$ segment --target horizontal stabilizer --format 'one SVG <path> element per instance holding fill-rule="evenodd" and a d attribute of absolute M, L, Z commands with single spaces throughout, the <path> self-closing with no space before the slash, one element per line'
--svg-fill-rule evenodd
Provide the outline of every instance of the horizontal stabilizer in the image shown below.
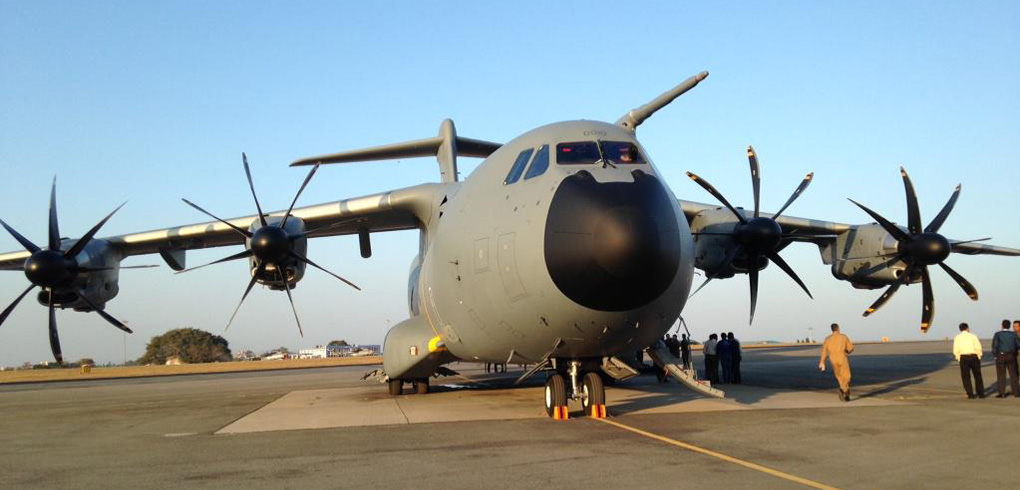
<path fill-rule="evenodd" d="M 453 122 L 447 118 L 440 126 L 439 136 L 423 139 L 317 156 L 300 159 L 292 163 L 291 166 L 304 166 L 322 164 L 344 163 L 435 156 L 439 159 L 441 173 L 443 182 L 457 182 L 456 169 L 456 157 L 461 156 L 485 158 L 500 148 L 502 144 L 456 136 Z"/>
<path fill-rule="evenodd" d="M 442 137 L 429 138 L 393 144 L 304 158 L 293 162 L 290 166 L 307 166 L 319 163 L 324 164 L 357 162 L 435 156 L 444 140 Z M 456 142 L 459 156 L 478 157 L 483 158 L 488 156 L 503 145 L 501 144 L 467 138 L 457 137 Z"/>

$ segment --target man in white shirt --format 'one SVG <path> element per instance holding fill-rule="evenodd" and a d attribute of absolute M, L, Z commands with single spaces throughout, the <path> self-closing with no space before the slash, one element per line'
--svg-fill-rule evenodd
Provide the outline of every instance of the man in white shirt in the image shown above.
<path fill-rule="evenodd" d="M 718 338 L 716 334 L 711 334 L 708 341 L 707 340 L 703 346 L 703 351 L 705 363 L 705 368 L 706 378 L 713 384 L 719 384 L 718 368 L 719 366 L 718 362 L 717 349 Z"/>
<path fill-rule="evenodd" d="M 960 365 L 961 377 L 968 399 L 985 398 L 983 380 L 981 372 L 981 366 L 982 346 L 977 336 L 969 332 L 969 327 L 967 323 L 961 323 L 959 327 L 960 333 L 954 338 L 953 353 Z M 971 382 L 972 373 L 977 390 L 976 395 Z"/>

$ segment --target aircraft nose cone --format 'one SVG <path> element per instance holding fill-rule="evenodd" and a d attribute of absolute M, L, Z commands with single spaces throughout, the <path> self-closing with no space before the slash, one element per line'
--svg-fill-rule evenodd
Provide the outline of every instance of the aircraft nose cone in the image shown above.
<path fill-rule="evenodd" d="M 680 239 L 676 215 L 668 193 L 657 179 L 637 171 L 633 183 L 616 182 L 600 184 L 584 171 L 564 179 L 553 197 L 545 230 L 545 260 L 552 280 L 567 297 L 579 304 L 599 311 L 622 311 L 638 308 L 656 299 L 664 293 L 675 277 L 680 261 Z"/>
<path fill-rule="evenodd" d="M 650 260 L 655 258 L 655 251 L 658 247 L 658 234 L 656 224 L 651 218 L 642 214 L 640 209 L 633 206 L 624 206 L 607 210 L 599 220 L 592 237 L 592 251 L 595 262 L 603 269 L 616 277 L 631 277 L 648 271 L 653 265 Z"/>

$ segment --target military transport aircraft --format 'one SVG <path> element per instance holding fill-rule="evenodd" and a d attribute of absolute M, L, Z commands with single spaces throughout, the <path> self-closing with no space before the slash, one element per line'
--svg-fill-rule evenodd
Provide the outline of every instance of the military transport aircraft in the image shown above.
<path fill-rule="evenodd" d="M 704 71 L 622 117 L 614 124 L 592 121 L 566 121 L 538 127 L 502 144 L 459 137 L 451 120 L 443 121 L 436 137 L 297 160 L 292 166 L 312 166 L 302 190 L 322 164 L 432 156 L 438 159 L 441 181 L 346 200 L 295 208 L 297 195 L 287 211 L 264 213 L 255 192 L 246 157 L 242 160 L 259 214 L 224 220 L 187 201 L 214 221 L 96 239 L 95 235 L 113 212 L 79 239 L 60 238 L 53 188 L 51 195 L 48 238 L 45 249 L 1 223 L 27 250 L 0 255 L 0 269 L 23 270 L 31 285 L 0 315 L 0 324 L 26 295 L 39 286 L 37 301 L 48 308 L 51 347 L 58 362 L 61 358 L 54 308 L 96 312 L 119 329 L 129 329 L 103 309 L 118 294 L 119 261 L 132 255 L 159 254 L 172 269 L 184 272 L 186 250 L 243 244 L 245 250 L 215 262 L 248 259 L 251 276 L 241 302 L 256 283 L 287 292 L 302 278 L 307 265 L 326 271 L 307 257 L 307 238 L 357 233 L 364 258 L 371 255 L 370 233 L 414 229 L 421 231 L 418 252 L 411 263 L 407 292 L 410 317 L 391 328 L 385 338 L 383 368 L 391 394 L 400 395 L 406 382 L 418 393 L 428 392 L 428 379 L 454 360 L 532 364 L 521 379 L 546 371 L 545 408 L 550 417 L 565 411 L 568 399 L 579 400 L 587 415 L 605 414 L 603 377 L 627 376 L 617 357 L 650 346 L 674 325 L 689 296 L 696 267 L 711 281 L 747 273 L 750 283 L 752 321 L 760 270 L 774 262 L 807 292 L 807 288 L 778 253 L 795 240 L 816 243 L 835 277 L 860 288 L 889 287 L 864 315 L 877 310 L 902 286 L 920 282 L 923 288 L 922 329 L 928 329 L 935 311 L 928 266 L 939 265 L 976 301 L 977 290 L 944 262 L 950 253 L 1020 255 L 1020 250 L 948 239 L 939 233 L 960 192 L 959 186 L 941 212 L 924 227 L 909 176 L 900 169 L 907 193 L 907 227 L 898 226 L 861 204 L 857 204 L 878 223 L 851 225 L 782 215 L 813 179 L 810 173 L 776 214 L 762 213 L 759 206 L 759 165 L 753 149 L 748 149 L 754 200 L 753 211 L 735 207 L 704 179 L 688 174 L 723 205 L 677 200 L 636 138 L 636 128 L 649 117 L 706 78 Z M 464 182 L 458 180 L 457 157 L 485 158 Z"/>

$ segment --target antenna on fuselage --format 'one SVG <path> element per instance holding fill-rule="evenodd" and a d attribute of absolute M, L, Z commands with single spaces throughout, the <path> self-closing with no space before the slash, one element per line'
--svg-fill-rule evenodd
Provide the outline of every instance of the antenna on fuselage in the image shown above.
<path fill-rule="evenodd" d="M 708 72 L 704 71 L 687 79 L 683 82 L 672 89 L 660 95 L 650 102 L 630 111 L 625 115 L 615 122 L 616 124 L 633 132 L 643 122 L 658 110 L 664 107 L 680 96 L 694 87 L 708 76 Z"/>

